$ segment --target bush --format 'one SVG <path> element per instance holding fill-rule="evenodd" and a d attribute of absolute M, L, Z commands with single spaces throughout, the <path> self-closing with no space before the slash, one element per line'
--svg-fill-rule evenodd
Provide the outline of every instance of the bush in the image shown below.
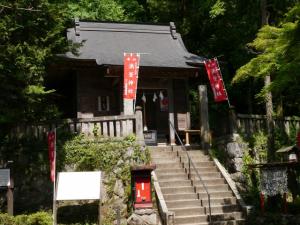
<path fill-rule="evenodd" d="M 6 214 L 0 214 L 0 224 L 11 225 L 52 225 L 52 218 L 50 214 L 45 212 L 38 212 L 33 214 L 27 215 L 19 215 L 15 217 L 10 216 Z"/>

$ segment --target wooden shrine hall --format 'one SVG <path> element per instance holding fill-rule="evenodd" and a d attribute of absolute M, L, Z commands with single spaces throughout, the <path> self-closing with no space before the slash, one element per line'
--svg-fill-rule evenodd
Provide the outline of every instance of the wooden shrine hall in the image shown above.
<path fill-rule="evenodd" d="M 73 28 L 68 29 L 67 36 L 69 40 L 80 46 L 75 53 L 69 52 L 59 56 L 58 60 L 49 68 L 48 87 L 56 89 L 60 99 L 60 106 L 65 118 L 74 118 L 78 121 L 88 120 L 95 121 L 98 117 L 100 121 L 115 119 L 124 120 L 125 116 L 135 115 L 134 109 L 142 107 L 143 124 L 142 125 L 144 133 L 154 133 L 159 141 L 175 144 L 175 136 L 169 121 L 174 125 L 176 130 L 183 130 L 191 128 L 188 93 L 188 78 L 197 76 L 199 69 L 203 64 L 204 59 L 187 51 L 180 35 L 176 30 L 174 23 L 167 25 L 141 24 L 100 22 L 86 22 L 77 20 Z M 139 71 L 136 101 L 127 102 L 123 100 L 123 59 L 124 53 L 140 53 Z M 111 136 L 118 136 L 127 129 L 125 126 L 121 127 L 122 121 L 115 121 L 102 126 L 101 129 L 107 129 Z M 137 126 L 131 130 L 136 133 Z"/>

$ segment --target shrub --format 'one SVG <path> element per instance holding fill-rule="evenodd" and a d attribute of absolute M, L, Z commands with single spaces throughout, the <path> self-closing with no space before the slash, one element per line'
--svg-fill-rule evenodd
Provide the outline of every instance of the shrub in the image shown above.
<path fill-rule="evenodd" d="M 50 214 L 45 212 L 38 212 L 33 214 L 27 215 L 20 215 L 13 217 L 6 214 L 0 214 L 0 224 L 11 225 L 52 225 L 52 218 Z"/>

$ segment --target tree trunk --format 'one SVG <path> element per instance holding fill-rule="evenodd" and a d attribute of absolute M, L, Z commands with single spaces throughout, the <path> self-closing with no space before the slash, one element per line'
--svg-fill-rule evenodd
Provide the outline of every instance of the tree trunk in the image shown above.
<path fill-rule="evenodd" d="M 265 98 L 266 106 L 267 125 L 268 139 L 268 160 L 269 162 L 274 160 L 274 150 L 275 152 L 274 145 L 274 126 L 273 113 L 273 109 L 272 94 L 273 93 L 269 92 L 266 95 L 266 100 Z M 268 21 L 267 0 L 261 0 L 261 18 L 262 26 L 267 25 Z M 270 75 L 267 75 L 264 80 L 264 83 L 265 87 L 269 86 L 271 82 L 271 79 Z"/>

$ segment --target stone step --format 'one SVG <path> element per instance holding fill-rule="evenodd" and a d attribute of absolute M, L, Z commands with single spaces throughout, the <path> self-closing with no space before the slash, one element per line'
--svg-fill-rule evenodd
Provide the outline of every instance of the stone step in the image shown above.
<path fill-rule="evenodd" d="M 161 151 L 173 151 L 172 148 L 172 146 L 148 146 L 149 149 L 152 154 L 152 152 Z"/>
<path fill-rule="evenodd" d="M 201 150 L 187 150 L 187 153 L 190 155 L 209 155 L 207 151 Z M 182 155 L 186 155 L 186 152 L 184 151 L 180 151 L 179 149 L 178 154 Z M 177 151 L 175 148 L 174 151 Z"/>
<path fill-rule="evenodd" d="M 181 200 L 196 199 L 198 199 L 198 197 L 196 193 L 182 193 L 180 194 L 164 194 L 164 197 L 165 201 Z"/>
<path fill-rule="evenodd" d="M 211 166 L 214 167 L 215 165 L 213 161 L 206 160 L 206 161 L 204 160 L 202 161 L 200 161 L 194 162 L 194 166 L 197 168 L 198 167 L 207 167 Z M 185 168 L 188 168 L 188 162 L 185 162 L 184 164 Z M 191 166 L 192 168 L 192 165 Z"/>
<path fill-rule="evenodd" d="M 238 220 L 233 219 L 233 220 L 216 221 L 212 221 L 210 224 L 208 221 L 204 222 L 190 223 L 178 223 L 181 225 L 245 225 L 246 223 L 244 219 L 236 219 Z"/>
<path fill-rule="evenodd" d="M 175 224 L 190 224 L 202 222 L 206 222 L 207 220 L 207 216 L 205 215 L 186 215 L 184 216 L 175 216 Z"/>
<path fill-rule="evenodd" d="M 237 203 L 237 199 L 234 197 L 225 198 L 221 198 L 211 197 L 210 202 L 211 200 L 211 205 L 236 205 Z M 204 199 L 201 199 L 203 207 L 204 206 L 208 206 L 208 200 L 207 198 L 203 198 Z"/>
<path fill-rule="evenodd" d="M 171 163 L 176 163 L 174 162 L 179 163 L 180 163 L 179 159 L 177 158 L 172 158 L 174 159 L 170 158 L 161 158 L 153 159 L 152 157 L 151 161 L 152 163 L 157 164 L 163 164 L 167 163 L 165 164 Z"/>
<path fill-rule="evenodd" d="M 178 216 L 182 216 L 199 215 L 204 215 L 205 209 L 201 206 L 196 206 L 194 207 L 186 207 L 174 208 L 170 208 L 167 210 L 174 212 L 176 217 Z"/>
<path fill-rule="evenodd" d="M 209 193 L 212 199 L 213 198 L 218 198 L 222 197 L 227 198 L 233 197 L 233 193 L 230 191 L 209 191 Z M 207 194 L 204 190 L 203 192 L 198 192 L 199 198 L 201 199 L 205 199 L 207 198 Z"/>
<path fill-rule="evenodd" d="M 241 212 L 233 212 L 229 213 L 225 213 L 217 214 L 212 214 L 212 221 L 230 220 L 238 220 L 243 219 L 243 213 Z"/>
<path fill-rule="evenodd" d="M 177 152 L 169 151 L 159 151 L 155 152 L 151 152 L 151 156 L 152 158 L 165 157 L 167 158 L 172 157 L 177 157 Z"/>
<path fill-rule="evenodd" d="M 205 151 L 207 150 L 202 150 L 200 145 L 193 145 L 191 146 L 185 146 L 185 150 L 186 149 L 189 151 Z M 185 151 L 181 148 L 183 147 L 179 145 L 177 146 L 173 146 L 173 150 L 176 151 L 174 150 L 179 151 Z"/>
<path fill-rule="evenodd" d="M 161 188 L 163 195 L 168 194 L 173 194 L 190 193 L 195 193 L 194 189 L 190 184 L 189 186 L 173 187 L 161 187 Z"/>
<path fill-rule="evenodd" d="M 198 223 L 186 224 L 179 224 L 182 225 L 244 225 L 246 224 L 245 220 L 241 219 L 242 220 L 236 220 L 220 221 L 216 221 L 211 223 L 207 222 Z"/>
<path fill-rule="evenodd" d="M 182 165 L 178 162 L 172 162 L 168 163 L 156 163 L 156 168 L 159 169 L 178 169 L 182 168 Z"/>
<path fill-rule="evenodd" d="M 229 213 L 233 212 L 238 211 L 240 210 L 240 206 L 238 205 L 211 205 L 211 210 L 212 214 Z M 208 215 L 209 211 L 209 207 L 208 206 L 204 206 L 205 210 L 205 211 Z"/>
<path fill-rule="evenodd" d="M 190 155 L 190 159 L 194 162 L 203 161 L 211 161 L 211 159 L 209 155 L 193 154 L 192 156 L 190 153 L 189 157 Z M 188 162 L 188 158 L 186 154 L 181 154 L 180 157 L 182 162 Z"/>
<path fill-rule="evenodd" d="M 174 187 L 187 186 L 191 186 L 191 181 L 189 180 L 176 180 L 164 181 L 160 181 L 159 179 L 159 184 L 161 188 L 166 187 Z"/>
<path fill-rule="evenodd" d="M 204 166 L 202 167 L 196 167 L 196 170 L 199 172 L 197 173 L 202 172 L 219 172 L 219 171 L 216 166 Z M 195 175 L 196 172 L 195 171 L 193 167 L 191 167 L 191 174 L 194 175 Z M 188 166 L 187 169 L 188 171 Z"/>
<path fill-rule="evenodd" d="M 169 174 L 180 173 L 184 172 L 185 174 L 185 169 L 181 167 L 179 168 L 157 168 L 156 167 L 155 172 L 157 175 L 162 174 L 166 174 L 164 175 Z"/>
<path fill-rule="evenodd" d="M 222 176 L 220 172 L 206 172 L 198 171 L 198 173 L 202 179 L 203 180 L 211 178 L 222 178 Z M 194 175 L 195 179 L 199 179 L 197 178 L 199 177 L 192 173 L 191 171 L 192 175 Z M 197 180 L 196 181 L 197 183 Z"/>
<path fill-rule="evenodd" d="M 156 176 L 158 177 L 159 181 L 168 181 L 181 179 L 184 180 L 188 180 L 188 175 L 185 173 L 176 173 L 172 174 L 160 174 Z"/>
<path fill-rule="evenodd" d="M 209 216 L 207 215 L 187 215 L 185 216 L 175 216 L 175 224 L 189 224 L 203 222 L 208 222 L 209 220 Z M 234 213 L 227 213 L 223 214 L 220 214 L 212 215 L 212 221 L 214 221 L 213 223 L 219 222 L 232 221 L 237 219 L 239 220 L 242 218 L 235 218 L 235 217 Z"/>
<path fill-rule="evenodd" d="M 191 207 L 189 206 L 193 207 L 198 206 L 198 207 L 202 205 L 201 204 L 200 200 L 196 199 L 193 199 L 189 200 L 179 200 L 169 201 L 171 200 L 166 201 L 166 204 L 168 208 L 172 208 L 187 207 Z"/>
<path fill-rule="evenodd" d="M 225 180 L 222 178 L 205 178 L 204 180 L 203 178 L 203 182 L 207 185 L 214 185 L 221 184 L 225 184 Z"/>
<path fill-rule="evenodd" d="M 206 185 L 206 187 L 210 193 L 211 190 L 211 192 L 218 191 L 228 191 L 230 190 L 228 185 L 226 184 L 219 184 L 215 185 Z M 198 192 L 204 192 L 205 190 L 204 186 L 200 182 L 195 185 L 197 193 Z"/>

